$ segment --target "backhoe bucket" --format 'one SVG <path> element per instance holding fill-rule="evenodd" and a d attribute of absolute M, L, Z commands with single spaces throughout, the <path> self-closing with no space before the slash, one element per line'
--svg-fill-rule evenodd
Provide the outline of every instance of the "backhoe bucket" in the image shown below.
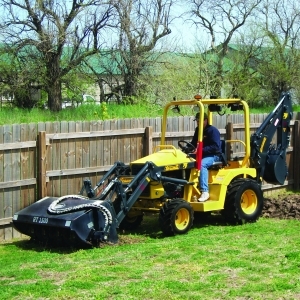
<path fill-rule="evenodd" d="M 285 152 L 284 154 L 273 154 L 269 155 L 265 167 L 263 179 L 267 181 L 269 183 L 275 184 L 279 184 L 283 185 L 288 173 L 285 156 Z"/>
<path fill-rule="evenodd" d="M 23 234 L 30 236 L 34 240 L 38 241 L 51 246 L 54 245 L 58 246 L 69 245 L 81 245 L 100 246 L 100 243 L 106 242 L 115 243 L 119 240 L 116 230 L 117 225 L 115 221 L 114 211 L 109 201 L 102 201 L 89 199 L 78 195 L 70 195 L 58 198 L 48 197 L 44 198 L 16 213 L 13 218 L 13 224 L 16 229 Z"/>

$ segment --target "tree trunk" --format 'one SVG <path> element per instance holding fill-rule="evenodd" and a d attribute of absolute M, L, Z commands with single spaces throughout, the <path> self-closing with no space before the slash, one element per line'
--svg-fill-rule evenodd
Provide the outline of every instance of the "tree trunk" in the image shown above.
<path fill-rule="evenodd" d="M 58 53 L 50 53 L 46 55 L 47 65 L 47 78 L 48 84 L 47 82 L 48 102 L 48 108 L 52 111 L 59 111 L 61 110 L 62 90 L 62 84 L 60 76 L 60 54 Z"/>
<path fill-rule="evenodd" d="M 135 70 L 131 70 L 131 72 L 130 73 L 124 74 L 124 90 L 123 92 L 124 98 L 125 96 L 131 105 L 134 101 L 133 97 L 137 96 L 138 92 L 138 80 L 140 72 L 140 70 L 139 69 L 135 67 Z"/>
<path fill-rule="evenodd" d="M 48 108 L 52 111 L 60 111 L 61 109 L 61 83 L 59 80 L 55 80 L 52 85 L 49 85 L 48 90 Z"/>

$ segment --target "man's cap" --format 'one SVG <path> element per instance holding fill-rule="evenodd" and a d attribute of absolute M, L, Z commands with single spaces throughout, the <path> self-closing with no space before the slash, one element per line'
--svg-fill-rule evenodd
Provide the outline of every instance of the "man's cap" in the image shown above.
<path fill-rule="evenodd" d="M 199 111 L 195 116 L 194 122 L 195 121 L 199 120 L 200 115 Z M 208 119 L 207 113 L 204 113 L 204 120 L 207 119 Z"/>

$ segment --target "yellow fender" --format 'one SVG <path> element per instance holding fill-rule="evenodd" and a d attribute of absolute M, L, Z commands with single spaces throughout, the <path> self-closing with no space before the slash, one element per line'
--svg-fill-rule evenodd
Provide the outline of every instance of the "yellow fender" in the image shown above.
<path fill-rule="evenodd" d="M 240 168 L 236 169 L 221 169 L 217 172 L 215 176 L 212 177 L 212 181 L 209 185 L 209 189 L 210 197 L 208 201 L 201 203 L 197 202 L 196 197 L 184 198 L 187 199 L 191 199 L 191 205 L 195 211 L 214 211 L 223 209 L 225 201 L 227 189 L 228 185 L 236 178 L 250 178 L 248 177 L 255 178 L 256 176 L 256 169 L 252 168 Z M 193 193 L 191 191 L 195 191 L 195 189 L 200 193 L 198 189 L 193 186 L 190 190 L 190 193 L 185 195 L 189 196 Z"/>

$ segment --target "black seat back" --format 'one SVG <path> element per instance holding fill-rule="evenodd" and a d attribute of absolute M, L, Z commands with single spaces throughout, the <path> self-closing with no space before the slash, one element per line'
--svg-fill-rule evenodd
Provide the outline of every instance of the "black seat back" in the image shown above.
<path fill-rule="evenodd" d="M 226 148 L 227 144 L 226 146 L 226 140 L 222 140 L 220 141 L 221 143 L 221 151 L 222 151 L 221 155 L 221 159 L 223 163 L 224 167 L 225 166 L 228 164 L 227 161 L 227 148 L 226 150 L 227 146 Z"/>

